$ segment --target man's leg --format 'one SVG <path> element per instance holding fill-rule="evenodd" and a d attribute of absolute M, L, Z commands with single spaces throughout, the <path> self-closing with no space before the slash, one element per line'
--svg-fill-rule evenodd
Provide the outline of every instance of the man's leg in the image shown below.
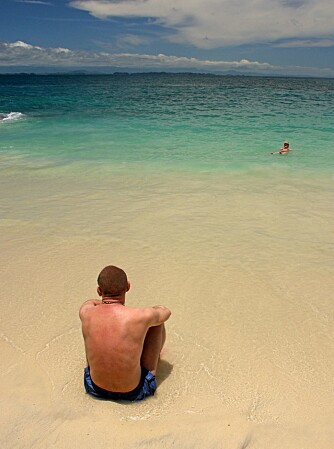
<path fill-rule="evenodd" d="M 141 365 L 150 371 L 155 375 L 161 351 L 166 339 L 166 333 L 164 324 L 159 325 L 149 328 L 149 329 L 146 335 L 141 358 Z"/>

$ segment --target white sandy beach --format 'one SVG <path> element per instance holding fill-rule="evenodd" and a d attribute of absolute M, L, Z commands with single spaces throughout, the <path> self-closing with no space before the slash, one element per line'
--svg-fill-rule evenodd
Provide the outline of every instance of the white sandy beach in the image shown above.
<path fill-rule="evenodd" d="M 250 189 L 248 179 L 240 176 L 198 173 L 198 178 L 168 174 L 135 176 L 125 169 L 108 173 L 92 173 L 83 164 L 72 177 L 74 168 L 43 167 L 39 169 L 7 171 L 1 178 L 1 282 L 2 288 L 0 341 L 2 357 L 1 378 L 2 417 L 0 446 L 7 449 L 173 448 L 332 449 L 334 445 L 334 353 L 333 322 L 334 318 L 333 209 L 331 180 L 319 182 L 286 177 L 283 188 L 279 177 L 257 176 Z M 110 263 L 121 266 L 127 272 L 132 285 L 126 301 L 129 306 L 166 305 L 174 312 L 167 325 L 167 341 L 160 367 L 157 396 L 140 403 L 126 404 L 94 400 L 85 394 L 82 381 L 85 359 L 78 310 L 84 300 L 95 297 L 96 276 L 102 267 Z"/>

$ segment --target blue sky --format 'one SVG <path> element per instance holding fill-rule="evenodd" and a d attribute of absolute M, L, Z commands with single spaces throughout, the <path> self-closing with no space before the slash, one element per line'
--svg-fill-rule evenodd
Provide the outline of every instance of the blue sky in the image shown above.
<path fill-rule="evenodd" d="M 49 67 L 53 68 L 81 69 L 108 68 L 112 71 L 125 69 L 140 70 L 197 70 L 209 72 L 233 71 L 298 75 L 334 76 L 334 0 L 71 0 L 0 0 L 0 72 L 13 71 L 17 68 Z"/>

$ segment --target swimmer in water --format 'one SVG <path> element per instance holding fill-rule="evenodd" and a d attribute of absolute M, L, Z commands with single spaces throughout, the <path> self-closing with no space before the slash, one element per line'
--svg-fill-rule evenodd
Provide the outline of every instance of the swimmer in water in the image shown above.
<path fill-rule="evenodd" d="M 289 142 L 285 141 L 282 148 L 279 151 L 270 153 L 273 154 L 285 154 L 289 152 L 290 151 L 291 151 L 290 147 L 289 146 Z"/>

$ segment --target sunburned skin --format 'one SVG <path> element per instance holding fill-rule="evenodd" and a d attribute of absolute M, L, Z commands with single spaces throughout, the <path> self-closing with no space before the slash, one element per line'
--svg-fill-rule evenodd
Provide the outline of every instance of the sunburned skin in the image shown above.
<path fill-rule="evenodd" d="M 79 314 L 81 320 L 87 360 L 92 380 L 97 386 L 112 392 L 129 392 L 138 386 L 141 376 L 141 367 L 145 368 L 155 375 L 161 350 L 165 341 L 165 331 L 164 322 L 168 320 L 171 314 L 170 310 L 163 306 L 156 306 L 144 308 L 132 308 L 125 305 L 125 295 L 131 286 L 128 282 L 126 291 L 116 296 L 108 296 L 98 287 L 98 294 L 102 296 L 102 300 L 88 300 L 81 306 Z"/>

